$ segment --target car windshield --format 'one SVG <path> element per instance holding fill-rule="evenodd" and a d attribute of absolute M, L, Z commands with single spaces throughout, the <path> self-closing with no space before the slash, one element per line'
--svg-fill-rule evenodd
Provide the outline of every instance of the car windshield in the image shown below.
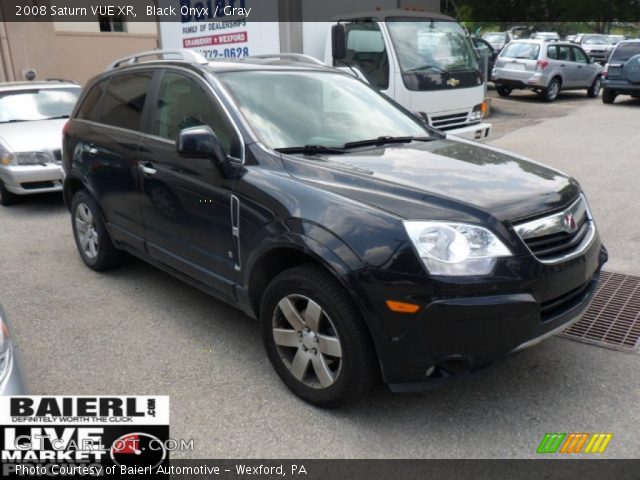
<path fill-rule="evenodd" d="M 536 60 L 538 57 L 540 49 L 540 45 L 536 43 L 510 43 L 502 52 L 500 56 L 502 57 L 511 58 L 525 59 Z"/>
<path fill-rule="evenodd" d="M 0 92 L 0 123 L 43 120 L 67 117 L 71 114 L 81 90 L 78 86 L 73 88 L 39 88 L 4 91 Z"/>
<path fill-rule="evenodd" d="M 463 30 L 457 23 L 450 21 L 411 21 L 400 19 L 389 19 L 387 24 L 402 71 L 407 72 L 427 66 L 437 69 L 449 71 L 478 70 L 479 66 L 476 55 Z"/>
<path fill-rule="evenodd" d="M 620 44 L 614 52 L 611 58 L 610 62 L 627 62 L 631 58 L 636 55 L 640 55 L 640 42 L 634 43 Z"/>
<path fill-rule="evenodd" d="M 262 71 L 219 73 L 219 78 L 235 100 L 243 115 L 264 144 L 274 149 L 310 146 L 343 147 L 346 143 L 385 137 L 423 137 L 429 134 L 418 120 L 400 110 L 382 96 L 350 75 L 328 72 L 292 71 L 288 72 Z"/>
<path fill-rule="evenodd" d="M 583 44 L 608 45 L 612 42 L 606 37 L 602 36 L 589 36 L 584 38 L 583 39 Z"/>

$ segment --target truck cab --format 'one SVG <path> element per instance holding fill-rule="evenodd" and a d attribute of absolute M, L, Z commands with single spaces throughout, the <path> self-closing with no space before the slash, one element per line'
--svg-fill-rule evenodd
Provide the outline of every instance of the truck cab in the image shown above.
<path fill-rule="evenodd" d="M 482 72 L 482 64 L 465 31 L 453 18 L 434 13 L 387 10 L 343 15 L 332 23 L 330 34 L 326 35 L 324 62 L 337 67 L 346 67 L 359 70 L 371 85 L 409 110 L 423 117 L 433 127 L 467 139 L 480 140 L 489 137 L 491 125 L 482 121 L 486 110 L 485 97 L 485 78 Z"/>

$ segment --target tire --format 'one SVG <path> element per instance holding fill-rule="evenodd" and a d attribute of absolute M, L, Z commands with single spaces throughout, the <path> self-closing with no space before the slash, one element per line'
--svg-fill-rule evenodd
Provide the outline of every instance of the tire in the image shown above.
<path fill-rule="evenodd" d="M 552 102 L 556 100 L 560 92 L 561 88 L 561 81 L 557 78 L 553 78 L 550 82 L 548 86 L 543 90 L 543 98 L 548 102 Z"/>
<path fill-rule="evenodd" d="M 73 196 L 71 207 L 71 218 L 74 237 L 81 258 L 88 267 L 96 271 L 103 271 L 115 268 L 121 265 L 125 258 L 124 252 L 115 248 L 107 231 L 99 209 L 95 201 L 85 190 L 81 190 Z"/>
<path fill-rule="evenodd" d="M 601 89 L 601 78 L 602 77 L 598 76 L 594 79 L 594 81 L 587 91 L 587 96 L 590 98 L 594 98 L 598 97 L 599 94 Z"/>
<path fill-rule="evenodd" d="M 508 97 L 512 92 L 512 88 L 508 86 L 501 85 L 497 85 L 499 86 L 496 86 L 496 90 L 499 95 L 503 97 Z"/>
<path fill-rule="evenodd" d="M 17 203 L 19 200 L 19 196 L 7 190 L 7 189 L 2 181 L 0 181 L 0 205 L 4 206 L 8 206 Z"/>
<path fill-rule="evenodd" d="M 605 88 L 604 87 L 602 94 L 602 99 L 603 103 L 608 104 L 613 104 L 617 95 L 617 91 Z"/>
<path fill-rule="evenodd" d="M 260 317 L 263 342 L 270 361 L 280 378 L 291 391 L 306 402 L 323 408 L 334 408 L 345 404 L 361 396 L 370 390 L 378 378 L 379 370 L 377 360 L 368 330 L 351 298 L 334 278 L 321 268 L 311 263 L 287 270 L 276 277 L 266 288 L 261 302 Z"/>

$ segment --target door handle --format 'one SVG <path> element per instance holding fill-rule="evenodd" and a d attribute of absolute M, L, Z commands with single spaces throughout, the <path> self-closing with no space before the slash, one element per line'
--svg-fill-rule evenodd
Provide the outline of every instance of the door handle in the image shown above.
<path fill-rule="evenodd" d="M 561 64 L 561 67 L 565 67 L 566 65 L 565 64 Z"/>
<path fill-rule="evenodd" d="M 148 162 L 145 164 L 138 164 L 139 169 L 141 170 L 144 175 L 148 175 L 150 176 L 155 175 L 157 174 L 157 170 L 151 167 L 153 166 Z"/>
<path fill-rule="evenodd" d="M 91 155 L 95 155 L 98 154 L 98 149 L 94 147 L 96 146 L 92 144 L 90 144 L 87 149 L 86 151 Z"/>

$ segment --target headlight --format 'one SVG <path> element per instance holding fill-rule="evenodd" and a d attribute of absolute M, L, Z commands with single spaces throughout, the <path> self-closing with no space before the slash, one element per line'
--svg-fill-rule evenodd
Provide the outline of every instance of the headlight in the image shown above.
<path fill-rule="evenodd" d="M 1 163 L 4 165 L 32 165 L 54 163 L 54 158 L 52 154 L 48 152 L 18 152 L 14 153 L 6 153 L 2 155 Z"/>
<path fill-rule="evenodd" d="M 404 226 L 418 254 L 424 262 L 429 272 L 434 275 L 464 276 L 487 275 L 493 271 L 498 257 L 512 256 L 510 250 L 491 232 L 485 228 L 477 226 L 458 223 L 423 221 L 403 221 Z"/>
<path fill-rule="evenodd" d="M 471 122 L 478 121 L 482 119 L 486 111 L 487 107 L 486 103 L 483 102 L 483 103 L 475 106 L 472 111 L 470 115 L 469 120 Z"/>

